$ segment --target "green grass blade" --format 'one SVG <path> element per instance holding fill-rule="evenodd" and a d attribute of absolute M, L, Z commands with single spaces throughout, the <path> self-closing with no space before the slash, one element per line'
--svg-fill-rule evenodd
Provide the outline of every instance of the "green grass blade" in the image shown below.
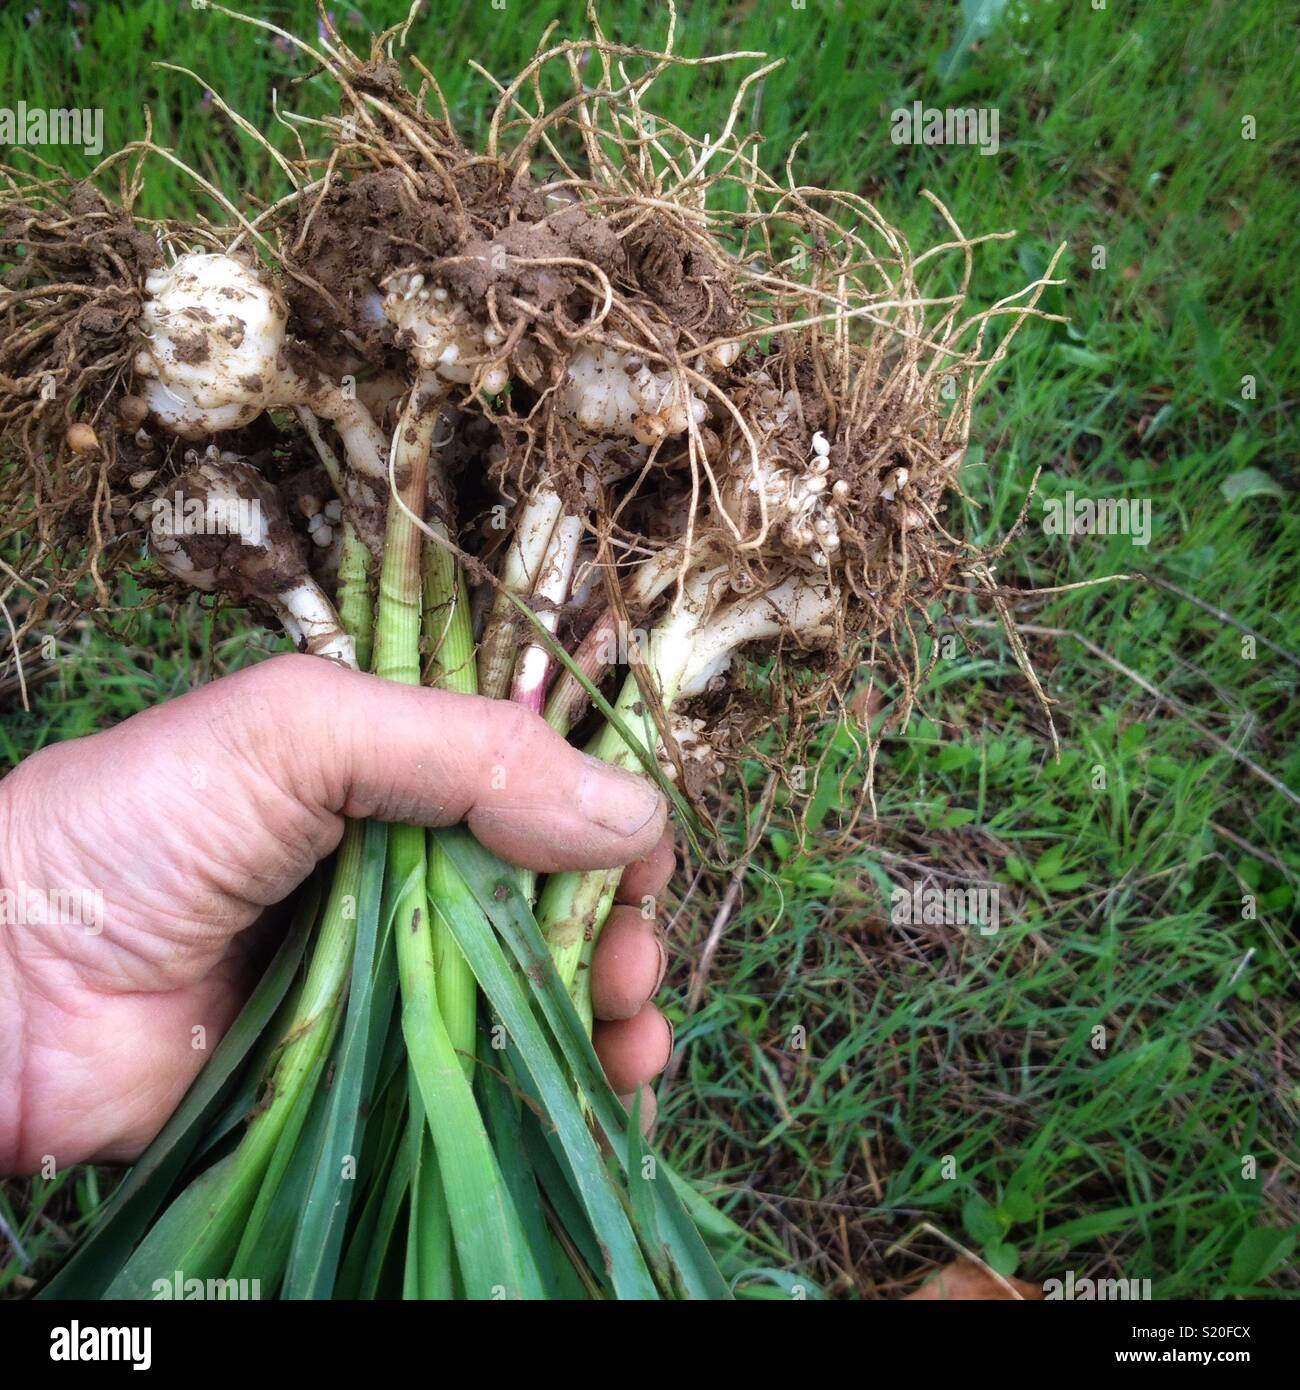
<path fill-rule="evenodd" d="M 335 1282 L 333 1297 L 340 1299 L 355 1300 L 360 1298 L 366 1266 L 371 1252 L 381 1241 L 386 1246 L 393 1228 L 380 1229 L 393 1190 L 398 1180 L 397 1171 L 405 1143 L 407 1112 L 406 1086 L 390 1083 L 385 1086 L 377 1123 L 368 1124 L 362 1171 L 370 1175 L 360 1209 L 346 1234 L 346 1247 Z M 399 1209 L 405 1187 L 396 1199 Z"/>
<path fill-rule="evenodd" d="M 455 1291 L 453 1238 L 446 1198 L 438 1168 L 437 1157 L 418 1092 L 413 1092 L 411 1099 L 411 1120 L 407 1140 L 409 1177 L 411 1195 L 402 1296 L 406 1299 L 444 1301 L 453 1299 Z"/>
<path fill-rule="evenodd" d="M 578 1258 L 586 1265 L 585 1279 L 600 1281 L 600 1287 L 608 1297 L 614 1297 L 600 1248 L 585 1212 L 572 1173 L 568 1167 L 562 1150 L 543 1120 L 529 1109 L 521 1116 L 524 1145 L 528 1160 L 551 1211 Z M 518 1081 L 522 1088 L 529 1086 L 530 1081 L 520 1062 L 518 1069 Z"/>
<path fill-rule="evenodd" d="M 329 1102 L 322 1082 L 333 1057 L 335 1040 L 331 1038 L 321 1056 L 313 1064 L 288 1113 L 268 1163 L 256 1181 L 256 1197 L 245 1222 L 229 1273 L 235 1278 L 259 1279 L 264 1296 L 270 1297 L 282 1280 L 296 1222 L 315 1165 L 315 1157 Z"/>
<path fill-rule="evenodd" d="M 641 1091 L 637 1091 L 634 1100 L 627 1129 L 627 1160 L 625 1165 L 632 1208 L 647 1254 L 661 1283 L 666 1287 L 670 1286 L 671 1272 L 666 1259 L 653 1196 L 653 1189 L 646 1176 L 654 1173 L 658 1159 L 648 1154 L 645 1141 L 641 1131 Z"/>
<path fill-rule="evenodd" d="M 373 1300 L 383 1296 L 384 1280 L 394 1252 L 394 1241 L 403 1207 L 406 1202 L 411 1183 L 412 1160 L 408 1138 L 404 1132 L 397 1148 L 372 1237 L 367 1245 L 357 1245 L 359 1256 L 363 1258 L 362 1271 L 356 1297 L 365 1300 Z"/>
<path fill-rule="evenodd" d="M 140 1300 L 154 1298 L 156 1281 L 180 1271 L 185 1279 L 225 1278 L 255 1195 L 250 1177 L 238 1165 L 240 1155 L 237 1149 L 201 1174 L 172 1202 L 104 1292 L 104 1299 Z"/>
<path fill-rule="evenodd" d="M 494 1065 L 501 1053 L 491 1048 L 485 1029 L 480 1029 L 479 1056 L 487 1060 L 477 1068 L 475 1091 L 496 1154 L 544 1287 L 551 1298 L 557 1295 L 556 1269 L 552 1265 L 549 1232 L 536 1175 L 526 1157 L 520 1114 L 520 1099 L 513 1094 Z"/>
<path fill-rule="evenodd" d="M 459 1056 L 447 1032 L 438 1007 L 434 974 L 423 830 L 405 825 L 390 828 L 390 866 L 398 904 L 394 922 L 401 980 L 402 1022 L 412 1069 L 433 1137 L 465 1293 L 471 1299 L 542 1298 L 541 1284 Z"/>

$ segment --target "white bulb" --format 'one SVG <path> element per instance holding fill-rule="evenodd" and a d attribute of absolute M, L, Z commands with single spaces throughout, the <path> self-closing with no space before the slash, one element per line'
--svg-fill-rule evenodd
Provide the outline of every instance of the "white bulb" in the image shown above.
<path fill-rule="evenodd" d="M 246 425 L 266 408 L 282 378 L 279 356 L 284 342 L 287 315 L 282 301 L 257 270 L 232 257 L 220 254 L 188 253 L 171 266 L 151 272 L 145 282 L 146 295 L 140 323 L 147 342 L 135 356 L 135 371 L 147 379 L 141 392 L 155 416 L 169 430 L 190 440 Z"/>

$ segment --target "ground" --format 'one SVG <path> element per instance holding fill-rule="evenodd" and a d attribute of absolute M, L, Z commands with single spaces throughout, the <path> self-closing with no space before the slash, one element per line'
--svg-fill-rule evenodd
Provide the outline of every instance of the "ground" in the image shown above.
<path fill-rule="evenodd" d="M 865 192 L 921 246 L 945 235 L 921 188 L 940 194 L 968 235 L 1016 228 L 1017 240 L 983 247 L 971 291 L 985 305 L 1020 287 L 1067 241 L 1050 307 L 1070 323 L 1027 325 L 981 399 L 952 530 L 996 542 L 1014 523 L 1037 468 L 1040 488 L 997 571 L 1054 711 L 1061 753 L 989 607 L 973 603 L 945 628 L 921 713 L 886 741 L 876 778 L 878 816 L 839 836 L 840 811 L 861 772 L 855 746 L 840 733 L 810 783 L 811 839 L 799 845 L 786 804 L 755 839 L 744 884 L 687 870 L 679 878 L 669 990 L 678 1057 L 663 1096 L 662 1143 L 686 1171 L 720 1185 L 739 1217 L 768 1224 L 834 1295 L 896 1298 L 959 1245 L 1024 1278 L 1150 1278 L 1154 1297 L 1295 1296 L 1297 1109 L 1296 845 L 1297 730 L 1296 283 L 1289 257 L 1297 211 L 1294 35 L 1270 0 L 1131 6 L 693 1 L 681 21 L 682 52 L 758 49 L 785 60 L 740 111 L 766 134 L 762 159 L 776 171 L 801 132 L 800 179 Z M 223 188 L 274 187 L 261 149 L 225 124 L 207 89 L 271 132 L 270 87 L 288 104 L 307 66 L 292 53 L 170 0 L 58 6 L 0 17 L 0 90 L 31 105 L 103 107 L 106 149 L 138 136 L 147 102 L 158 134 Z M 265 654 L 267 640 L 193 603 L 178 624 L 162 612 L 123 619 L 117 643 L 85 627 L 32 680 L 27 713 L 10 665 L 0 675 L 0 754 L 10 763 L 43 743 L 84 734 Z M 540 0 L 497 7 L 436 4 L 411 27 L 411 47 L 436 71 L 466 140 L 479 135 L 491 89 L 466 60 L 508 79 L 554 16 L 576 31 L 580 7 Z M 0 1292 L 16 1293 L 93 1208 L 105 1177 L 89 1171 L 0 1189 L 0 1214 L 32 1265 L 0 1237 Z M 890 135 L 912 103 L 998 112 L 997 148 L 893 143 Z M 660 113 L 702 133 L 720 128 L 732 90 L 706 69 L 664 78 Z M 896 888 L 997 888 L 998 922 L 907 922 Z M 1103 498 L 1130 504 L 1126 534 L 1060 534 L 1052 518 Z M 661 7 L 608 2 L 599 9 L 609 35 L 662 39 Z M 197 207 L 190 184 L 156 170 L 148 212 Z M 310 4 L 250 7 L 302 33 L 316 27 Z M 749 841 L 739 801 L 719 813 L 737 849 Z M 374 27 L 405 16 L 405 3 L 360 5 Z M 342 32 L 362 43 L 361 14 L 337 6 Z M 1114 583 L 1047 594 L 1029 592 L 1114 575 Z M 197 72 L 199 81 L 142 62 L 158 58 Z"/>

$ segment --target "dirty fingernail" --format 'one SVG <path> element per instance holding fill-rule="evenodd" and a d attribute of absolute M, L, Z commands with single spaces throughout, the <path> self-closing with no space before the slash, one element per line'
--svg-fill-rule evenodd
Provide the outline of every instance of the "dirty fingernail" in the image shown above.
<path fill-rule="evenodd" d="M 668 966 L 668 959 L 666 946 L 662 932 L 656 928 L 654 934 L 660 962 L 656 982 L 651 996 L 658 993 L 663 984 Z"/>
<path fill-rule="evenodd" d="M 659 792 L 652 784 L 640 777 L 612 767 L 587 755 L 578 786 L 578 809 L 586 819 L 616 834 L 629 837 L 638 833 L 662 812 L 663 804 Z"/>

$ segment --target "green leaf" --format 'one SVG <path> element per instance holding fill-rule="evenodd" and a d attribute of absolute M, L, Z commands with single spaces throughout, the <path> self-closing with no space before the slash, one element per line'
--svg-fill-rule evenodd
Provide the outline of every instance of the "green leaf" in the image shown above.
<path fill-rule="evenodd" d="M 555 969 L 537 923 L 517 891 L 510 870 L 461 829 L 439 832 L 442 842 L 486 916 L 501 935 L 532 986 L 532 992 L 577 1083 L 612 1148 L 622 1163 L 627 1152 L 627 1115 L 609 1087 L 590 1040 Z M 731 1299 L 731 1291 L 677 1195 L 662 1163 L 650 1181 L 658 1226 L 676 1274 L 687 1297 L 707 1299 Z"/>
<path fill-rule="evenodd" d="M 396 988 L 396 967 L 388 932 L 381 944 L 379 929 L 388 828 L 376 821 L 366 824 L 357 902 L 359 907 L 348 1010 L 330 1090 L 329 1104 L 312 1176 L 302 1203 L 287 1264 L 282 1296 L 287 1299 L 323 1299 L 332 1296 L 351 1201 L 358 1179 L 343 1176 L 343 1165 L 350 1156 L 355 1161 L 361 1148 L 365 1119 L 389 1025 Z"/>
<path fill-rule="evenodd" d="M 237 1167 L 240 1155 L 237 1149 L 202 1173 L 170 1205 L 102 1295 L 107 1299 L 141 1300 L 155 1298 L 155 1283 L 179 1270 L 186 1280 L 225 1277 L 253 1199 L 246 1175 Z"/>
<path fill-rule="evenodd" d="M 1265 1227 L 1248 1230 L 1235 1247 L 1231 1262 L 1228 1282 L 1235 1287 L 1256 1286 L 1264 1280 L 1290 1256 L 1296 1245 L 1297 1230 Z"/>
<path fill-rule="evenodd" d="M 412 1071 L 431 1131 L 466 1297 L 477 1300 L 496 1300 L 503 1291 L 508 1298 L 541 1299 L 542 1285 L 459 1056 L 449 1036 L 437 1003 L 426 873 L 425 830 L 398 824 L 389 829 L 389 868 L 395 905 L 394 930 L 397 943 L 402 1002 L 401 1019 Z"/>
<path fill-rule="evenodd" d="M 1259 496 L 1283 499 L 1288 496 L 1287 491 L 1268 474 L 1258 468 L 1250 467 L 1233 473 L 1220 483 L 1220 491 L 1229 504 Z"/>
<path fill-rule="evenodd" d="M 940 771 L 947 771 L 964 767 L 975 761 L 978 756 L 977 750 L 969 744 L 955 743 L 941 748 L 934 757 L 934 765 Z"/>
<path fill-rule="evenodd" d="M 1199 300 L 1189 297 L 1184 301 L 1195 330 L 1197 350 L 1196 361 L 1202 378 L 1215 394 L 1225 395 L 1230 374 L 1226 366 L 1219 330 Z"/>
<path fill-rule="evenodd" d="M 608 1280 L 605 1261 L 581 1201 L 576 1182 L 553 1133 L 533 1108 L 527 1107 L 521 1114 L 524 1143 L 528 1158 L 557 1224 L 577 1257 L 585 1264 L 588 1280 L 603 1280 L 603 1287 L 611 1298 L 614 1291 Z M 516 1079 L 522 1089 L 531 1085 L 520 1060 Z"/>
<path fill-rule="evenodd" d="M 1091 372 L 1097 373 L 1113 369 L 1113 362 L 1111 358 L 1086 348 L 1068 344 L 1057 344 L 1055 348 L 1056 355 L 1072 365 L 1081 367 Z"/>
<path fill-rule="evenodd" d="M 733 1280 L 736 1297 L 743 1300 L 754 1299 L 801 1301 L 825 1301 L 826 1294 L 808 1279 L 792 1271 L 776 1268 L 745 1268 Z"/>
<path fill-rule="evenodd" d="M 1016 1247 L 1004 1242 L 993 1242 L 984 1247 L 983 1256 L 987 1264 L 997 1273 L 1007 1278 L 1013 1275 L 1019 1264 L 1019 1252 Z"/>
<path fill-rule="evenodd" d="M 275 1150 L 260 1180 L 252 1210 L 245 1223 L 238 1248 L 228 1271 L 231 1278 L 259 1280 L 262 1297 L 271 1297 L 281 1285 L 299 1215 L 308 1189 L 326 1118 L 329 1098 L 324 1079 L 331 1060 L 328 1047 L 311 1069 L 276 1142 Z"/>
<path fill-rule="evenodd" d="M 1090 875 L 1086 870 L 1067 874 L 1056 875 L 1045 884 L 1046 888 L 1053 892 L 1065 892 L 1074 890 L 1090 880 Z"/>
<path fill-rule="evenodd" d="M 374 1287 L 365 1292 L 367 1270 L 376 1251 L 381 1262 L 387 1251 L 409 1180 L 409 1155 L 406 1150 L 408 1099 L 406 1081 L 404 1076 L 387 1080 L 383 1104 L 384 1115 L 377 1129 L 372 1123 L 367 1138 L 368 1145 L 373 1142 L 373 1155 L 366 1165 L 366 1171 L 375 1174 L 367 1190 L 364 1204 L 347 1239 L 347 1250 L 335 1282 L 334 1297 L 348 1300 L 373 1299 L 378 1296 Z"/>
<path fill-rule="evenodd" d="M 1024 1223 L 1032 1220 L 1037 1209 L 1037 1205 L 1030 1194 L 1013 1188 L 1008 1190 L 1000 1204 L 1014 1223 Z"/>
<path fill-rule="evenodd" d="M 1146 740 L 1147 730 L 1145 723 L 1135 722 L 1125 728 L 1119 739 L 1119 749 L 1122 754 L 1127 755 L 1142 747 Z"/>
<path fill-rule="evenodd" d="M 364 1260 L 357 1293 L 357 1299 L 374 1300 L 381 1296 L 385 1271 L 395 1247 L 395 1235 L 399 1217 L 411 1183 L 411 1161 L 410 1146 L 406 1135 L 401 1135 L 383 1189 L 382 1202 L 370 1237 L 365 1244 L 357 1243 L 358 1258 Z"/>
<path fill-rule="evenodd" d="M 627 1129 L 627 1159 L 625 1167 L 628 1176 L 632 1206 L 643 1243 L 660 1281 L 666 1285 L 671 1277 L 660 1237 L 650 1178 L 654 1175 L 657 1161 L 654 1155 L 648 1154 L 641 1130 L 641 1106 L 643 1090 L 638 1089 L 633 1102 Z"/>
<path fill-rule="evenodd" d="M 436 1153 L 417 1085 L 413 1081 L 410 1098 L 411 1120 L 407 1137 L 406 1169 L 411 1193 L 402 1297 L 426 1301 L 445 1301 L 455 1298 L 455 1261 L 450 1213 Z"/>
<path fill-rule="evenodd" d="M 1006 0 L 962 0 L 960 12 L 962 26 L 952 45 L 942 54 L 936 66 L 936 76 L 941 84 L 948 84 L 968 66 L 972 46 L 992 34 L 1006 7 Z"/>
<path fill-rule="evenodd" d="M 1045 881 L 1050 879 L 1058 873 L 1062 867 L 1067 850 L 1067 844 L 1063 840 L 1058 842 L 1047 850 L 1034 862 L 1034 873 L 1040 880 Z"/>
<path fill-rule="evenodd" d="M 972 1240 L 981 1246 L 999 1242 L 1004 1232 L 1004 1225 L 988 1201 L 978 1194 L 972 1194 L 965 1202 L 962 1209 L 962 1220 L 965 1231 Z"/>
<path fill-rule="evenodd" d="M 621 1299 L 655 1299 L 659 1295 L 572 1087 L 534 1013 L 527 990 L 510 965 L 480 907 L 478 893 L 493 894 L 493 884 L 462 877 L 463 895 L 445 894 L 438 904 L 441 913 L 488 999 L 506 1027 L 522 1063 L 534 1083 L 549 1123 L 553 1126 L 572 1170 L 585 1208 L 606 1255 L 610 1275 Z M 489 856 L 494 879 L 499 879 L 505 866 Z M 450 832 L 438 832 L 438 841 L 445 842 Z M 465 869 L 457 859 L 456 869 L 464 877 Z"/>
<path fill-rule="evenodd" d="M 520 1113 L 521 1103 L 519 1097 L 511 1093 L 497 1068 L 490 1064 L 477 1068 L 475 1088 L 496 1154 L 548 1295 L 557 1296 L 557 1280 L 550 1256 L 550 1245 L 542 1199 L 535 1170 L 527 1160 Z M 479 1055 L 485 1057 L 494 1056 L 487 1029 L 481 1025 Z"/>

